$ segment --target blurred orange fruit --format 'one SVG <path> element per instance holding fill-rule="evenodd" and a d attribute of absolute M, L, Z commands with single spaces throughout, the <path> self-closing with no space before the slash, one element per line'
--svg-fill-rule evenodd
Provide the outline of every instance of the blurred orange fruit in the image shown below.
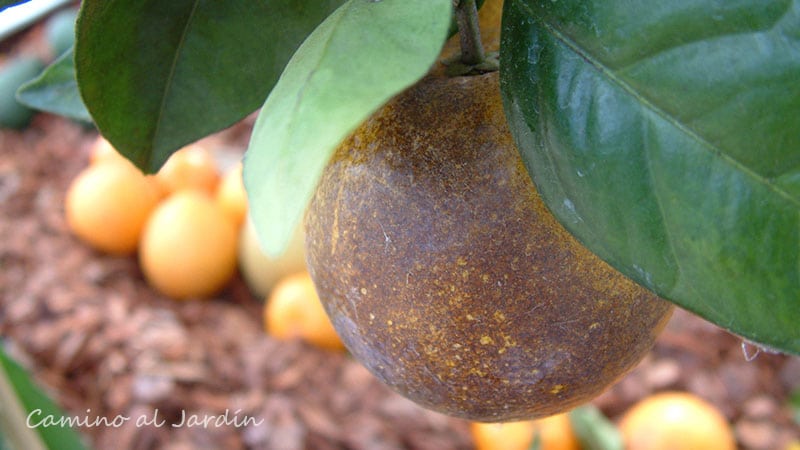
<path fill-rule="evenodd" d="M 90 151 L 90 164 L 96 164 L 103 161 L 112 160 L 126 160 L 102 135 L 98 135 L 98 136 L 92 145 Z"/>
<path fill-rule="evenodd" d="M 470 426 L 470 431 L 476 450 L 525 450 L 529 448 L 533 440 L 534 430 L 532 421 L 518 421 L 520 422 L 496 423 L 471 422 Z"/>
<path fill-rule="evenodd" d="M 241 226 L 247 213 L 247 199 L 242 177 L 242 163 L 240 162 L 225 173 L 216 190 L 215 199 L 220 207 L 232 220 L 237 226 Z"/>
<path fill-rule="evenodd" d="M 525 450 L 529 448 L 537 435 L 537 433 L 541 450 L 580 450 L 580 444 L 572 428 L 568 413 L 564 413 L 536 420 L 505 423 L 491 423 L 471 422 L 471 434 L 477 450 L 510 450 L 514 449 Z"/>
<path fill-rule="evenodd" d="M 136 250 L 144 225 L 160 199 L 160 192 L 155 183 L 126 160 L 109 159 L 85 168 L 72 182 L 67 191 L 65 202 L 66 223 L 75 235 L 96 249 L 113 254 L 129 254 Z"/>
<path fill-rule="evenodd" d="M 289 242 L 285 251 L 279 256 L 271 257 L 261 249 L 254 223 L 250 218 L 246 216 L 245 221 L 240 230 L 238 256 L 239 270 L 244 280 L 252 292 L 259 298 L 266 298 L 277 282 L 287 276 L 306 269 L 304 248 L 305 236 L 302 224 L 298 225 Z"/>
<path fill-rule="evenodd" d="M 191 144 L 173 153 L 157 173 L 156 177 L 164 187 L 167 192 L 172 193 L 185 189 L 196 189 L 213 195 L 219 182 L 220 176 L 214 156 L 205 148 L 197 144 Z"/>
<path fill-rule="evenodd" d="M 332 325 L 321 303 L 311 278 L 306 271 L 283 277 L 276 285 L 265 303 L 264 312 L 265 328 L 268 333 L 276 338 L 286 340 L 299 338 L 319 347 L 331 350 L 343 350 L 344 346 Z"/>
<path fill-rule="evenodd" d="M 136 170 L 142 172 L 129 160 L 115 149 L 115 147 L 101 135 L 98 136 L 90 149 L 90 156 L 89 161 L 90 165 L 94 165 L 110 161 L 120 163 L 128 164 Z M 166 193 L 165 189 L 152 173 L 144 175 L 153 186 L 156 187 L 159 193 L 159 197 L 163 197 Z"/>
<path fill-rule="evenodd" d="M 175 299 L 199 298 L 211 296 L 220 290 L 231 280 L 236 270 L 237 242 L 237 229 L 227 216 L 223 213 L 211 197 L 199 191 L 189 189 L 177 192 L 166 199 L 154 210 L 146 224 L 139 248 L 140 264 L 147 281 L 160 292 Z"/>
<path fill-rule="evenodd" d="M 630 450 L 704 449 L 727 450 L 736 448 L 735 438 L 730 424 L 719 410 L 711 404 L 688 392 L 669 391 L 647 397 L 631 407 L 622 417 L 619 426 L 626 448 Z"/>

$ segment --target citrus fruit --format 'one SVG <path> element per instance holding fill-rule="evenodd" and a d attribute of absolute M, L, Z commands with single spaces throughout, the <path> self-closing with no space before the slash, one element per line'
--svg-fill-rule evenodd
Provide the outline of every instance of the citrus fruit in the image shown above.
<path fill-rule="evenodd" d="M 69 227 L 76 236 L 98 250 L 112 254 L 129 254 L 135 252 L 145 223 L 160 199 L 160 193 L 155 184 L 131 164 L 123 160 L 110 160 L 87 167 L 81 171 L 71 183 L 66 194 L 65 205 L 66 220 Z"/>
<path fill-rule="evenodd" d="M 284 277 L 276 286 L 265 303 L 264 310 L 265 327 L 267 332 L 276 338 L 285 340 L 297 338 L 302 339 L 319 347 L 331 350 L 342 350 L 343 346 L 324 310 L 316 293 L 313 282 L 306 271 Z"/>
<path fill-rule="evenodd" d="M 197 189 L 212 195 L 216 189 L 220 176 L 214 157 L 206 148 L 198 144 L 192 144 L 182 148 L 171 155 L 157 173 L 156 177 L 170 194 L 183 189 Z"/>
<path fill-rule="evenodd" d="M 470 427 L 471 435 L 476 446 L 476 450 L 510 450 L 514 449 L 527 450 L 537 437 L 540 450 L 580 450 L 580 444 L 572 428 L 568 413 L 562 413 L 556 415 L 536 420 L 505 423 L 493 423 L 471 422 Z"/>
<path fill-rule="evenodd" d="M 534 435 L 538 434 L 541 445 L 541 450 L 580 450 L 580 444 L 573 430 L 568 413 L 563 413 L 540 419 L 533 421 L 534 429 Z"/>
<path fill-rule="evenodd" d="M 470 433 L 474 443 L 476 450 L 527 450 L 530 446 L 533 440 L 534 430 L 532 421 L 517 421 L 519 422 L 497 423 L 492 423 L 474 422 L 470 423 Z"/>
<path fill-rule="evenodd" d="M 154 210 L 146 224 L 140 244 L 140 264 L 147 281 L 160 292 L 175 299 L 183 299 L 208 297 L 218 292 L 229 282 L 236 270 L 237 229 L 227 216 L 222 212 L 211 197 L 199 191 L 189 189 L 176 192 L 167 198 Z"/>
<path fill-rule="evenodd" d="M 246 283 L 255 296 L 262 299 L 266 298 L 274 286 L 280 279 L 293 273 L 306 270 L 304 247 L 304 234 L 301 226 L 295 231 L 285 251 L 277 257 L 270 257 L 261 249 L 253 222 L 247 217 L 241 228 L 239 240 L 238 255 L 239 269 Z"/>
<path fill-rule="evenodd" d="M 244 221 L 247 211 L 247 198 L 242 177 L 242 165 L 241 162 L 226 171 L 216 190 L 215 199 L 220 207 L 231 219 L 239 227 Z"/>
<path fill-rule="evenodd" d="M 110 142 L 101 135 L 99 134 L 91 146 L 89 160 L 90 164 L 95 164 L 110 160 L 118 160 L 127 161 L 127 159 L 118 152 Z"/>
<path fill-rule="evenodd" d="M 506 125 L 496 72 L 484 75 L 443 79 L 430 76 L 391 101 L 344 141 L 326 167 L 306 214 L 306 251 L 308 266 L 326 310 L 350 352 L 376 376 L 397 391 L 424 406 L 451 415 L 482 422 L 507 422 L 543 417 L 567 411 L 592 399 L 634 367 L 647 352 L 672 312 L 670 305 L 607 265 L 573 238 L 546 208 L 527 173 Z"/>
<path fill-rule="evenodd" d="M 643 399 L 626 411 L 618 424 L 627 450 L 688 450 L 701 449 L 732 450 L 736 448 L 735 438 L 731 427 L 722 413 L 710 403 L 691 393 L 670 391 L 652 395 Z"/>

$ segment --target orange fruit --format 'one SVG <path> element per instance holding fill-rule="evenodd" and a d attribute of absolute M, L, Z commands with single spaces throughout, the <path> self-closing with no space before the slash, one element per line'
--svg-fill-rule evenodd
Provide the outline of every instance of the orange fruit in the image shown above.
<path fill-rule="evenodd" d="M 139 248 L 140 265 L 147 281 L 160 292 L 175 299 L 180 299 L 209 297 L 223 288 L 235 274 L 237 251 L 237 229 L 210 196 L 195 190 L 182 190 L 168 197 L 154 210 L 146 224 Z"/>
<path fill-rule="evenodd" d="M 537 435 L 537 433 L 541 450 L 580 450 L 580 444 L 572 428 L 568 413 L 564 413 L 536 420 L 504 423 L 493 423 L 471 422 L 471 434 L 477 450 L 495 450 L 516 449 L 525 450 L 529 448 Z"/>
<path fill-rule="evenodd" d="M 497 423 L 470 422 L 470 431 L 476 450 L 525 450 L 529 448 L 533 440 L 534 434 L 533 421 L 521 421 L 517 422 Z"/>
<path fill-rule="evenodd" d="M 220 175 L 213 155 L 204 147 L 197 144 L 191 144 L 173 153 L 157 173 L 156 177 L 164 187 L 167 192 L 173 193 L 183 189 L 197 189 L 209 194 L 213 194 L 220 179 Z"/>
<path fill-rule="evenodd" d="M 100 134 L 90 148 L 90 157 L 89 161 L 90 165 L 94 165 L 110 161 L 128 164 L 136 170 L 142 172 L 129 160 L 115 149 L 115 147 Z M 163 197 L 166 193 L 164 188 L 154 175 L 150 174 L 145 174 L 146 179 L 158 190 L 159 197 Z"/>
<path fill-rule="evenodd" d="M 110 142 L 105 139 L 102 135 L 98 135 L 90 150 L 90 164 L 96 164 L 100 162 L 111 160 L 126 160 L 112 145 Z"/>
<path fill-rule="evenodd" d="M 534 434 L 539 433 L 542 450 L 576 450 L 580 449 L 580 444 L 573 430 L 568 413 L 562 413 L 533 421 L 534 425 Z"/>
<path fill-rule="evenodd" d="M 286 340 L 299 338 L 319 347 L 331 350 L 343 350 L 344 346 L 332 325 L 320 301 L 309 273 L 304 271 L 283 278 L 276 285 L 265 303 L 264 310 L 265 329 L 271 335 L 279 339 Z"/>
<path fill-rule="evenodd" d="M 239 227 L 244 221 L 247 211 L 247 198 L 242 177 L 242 163 L 240 162 L 225 173 L 217 188 L 215 196 L 216 201 L 220 207 L 232 220 Z"/>
<path fill-rule="evenodd" d="M 735 438 L 730 424 L 719 410 L 711 404 L 691 393 L 669 391 L 647 397 L 631 407 L 622 417 L 619 426 L 627 450 L 657 450 L 678 449 L 683 450 L 698 449 L 732 450 L 736 448 Z"/>
<path fill-rule="evenodd" d="M 68 226 L 76 236 L 98 250 L 112 254 L 130 254 L 136 250 L 145 223 L 160 199 L 160 193 L 155 184 L 131 164 L 124 160 L 110 159 L 87 167 L 73 180 L 67 191 L 65 202 L 65 212 Z"/>
<path fill-rule="evenodd" d="M 304 248 L 305 236 L 302 226 L 298 226 L 290 240 L 285 251 L 277 257 L 272 257 L 265 253 L 261 248 L 253 221 L 248 216 L 240 229 L 238 253 L 238 267 L 244 280 L 253 294 L 260 298 L 266 298 L 275 285 L 282 279 L 287 276 L 306 269 Z"/>

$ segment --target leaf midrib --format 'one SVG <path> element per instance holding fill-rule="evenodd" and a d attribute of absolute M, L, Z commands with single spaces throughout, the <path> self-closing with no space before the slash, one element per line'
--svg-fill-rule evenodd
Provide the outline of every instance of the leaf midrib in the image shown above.
<path fill-rule="evenodd" d="M 592 66 L 611 82 L 636 99 L 638 103 L 698 143 L 709 152 L 726 163 L 789 202 L 797 208 L 800 208 L 800 200 L 748 167 L 716 147 L 693 130 L 670 115 L 666 111 L 638 93 L 632 86 L 620 78 L 610 69 L 604 65 L 598 60 L 587 53 L 575 42 L 553 25 L 538 18 L 529 5 L 521 1 L 515 1 L 528 13 L 529 17 L 542 25 L 546 31 Z"/>
<path fill-rule="evenodd" d="M 287 136 L 292 134 L 289 132 L 295 128 L 298 112 L 303 102 L 303 98 L 307 90 L 310 86 L 317 73 L 322 61 L 325 60 L 337 30 L 352 6 L 352 3 L 348 1 L 340 7 L 343 9 L 339 12 L 333 12 L 338 15 L 334 17 L 335 22 L 331 24 L 330 28 L 331 32 L 326 36 L 318 59 L 301 85 L 298 90 L 294 104 L 292 106 L 288 121 L 286 125 Z"/>
<path fill-rule="evenodd" d="M 175 74 L 192 24 L 200 1 L 194 0 L 193 4 L 177 46 L 170 67 L 169 73 L 165 83 L 162 98 L 160 103 L 152 136 L 153 149 L 159 148 L 156 144 L 159 138 L 160 132 L 164 119 L 168 101 L 175 81 Z M 153 158 L 151 155 L 151 164 Z"/>

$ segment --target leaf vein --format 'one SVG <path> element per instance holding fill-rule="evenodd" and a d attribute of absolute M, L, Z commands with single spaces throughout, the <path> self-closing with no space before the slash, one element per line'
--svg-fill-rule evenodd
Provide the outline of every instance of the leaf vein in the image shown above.
<path fill-rule="evenodd" d="M 152 138 L 154 144 L 158 139 L 161 132 L 162 123 L 163 124 L 169 98 L 169 94 L 172 89 L 175 79 L 175 75 L 189 32 L 191 25 L 194 20 L 200 1 L 196 0 L 193 4 L 175 51 L 175 55 L 172 60 L 169 72 L 164 86 L 164 90 L 159 107 Z M 156 148 L 158 146 L 152 145 Z"/>
<path fill-rule="evenodd" d="M 800 199 L 793 196 L 788 192 L 754 171 L 712 144 L 685 124 L 677 120 L 650 100 L 643 96 L 624 80 L 617 76 L 614 72 L 587 53 L 576 43 L 570 39 L 552 24 L 539 21 L 547 32 L 593 67 L 611 82 L 636 99 L 643 109 L 647 109 L 698 143 L 705 149 L 734 169 L 754 180 L 798 208 L 800 208 Z M 533 17 L 535 17 L 529 6 L 522 4 Z"/>

